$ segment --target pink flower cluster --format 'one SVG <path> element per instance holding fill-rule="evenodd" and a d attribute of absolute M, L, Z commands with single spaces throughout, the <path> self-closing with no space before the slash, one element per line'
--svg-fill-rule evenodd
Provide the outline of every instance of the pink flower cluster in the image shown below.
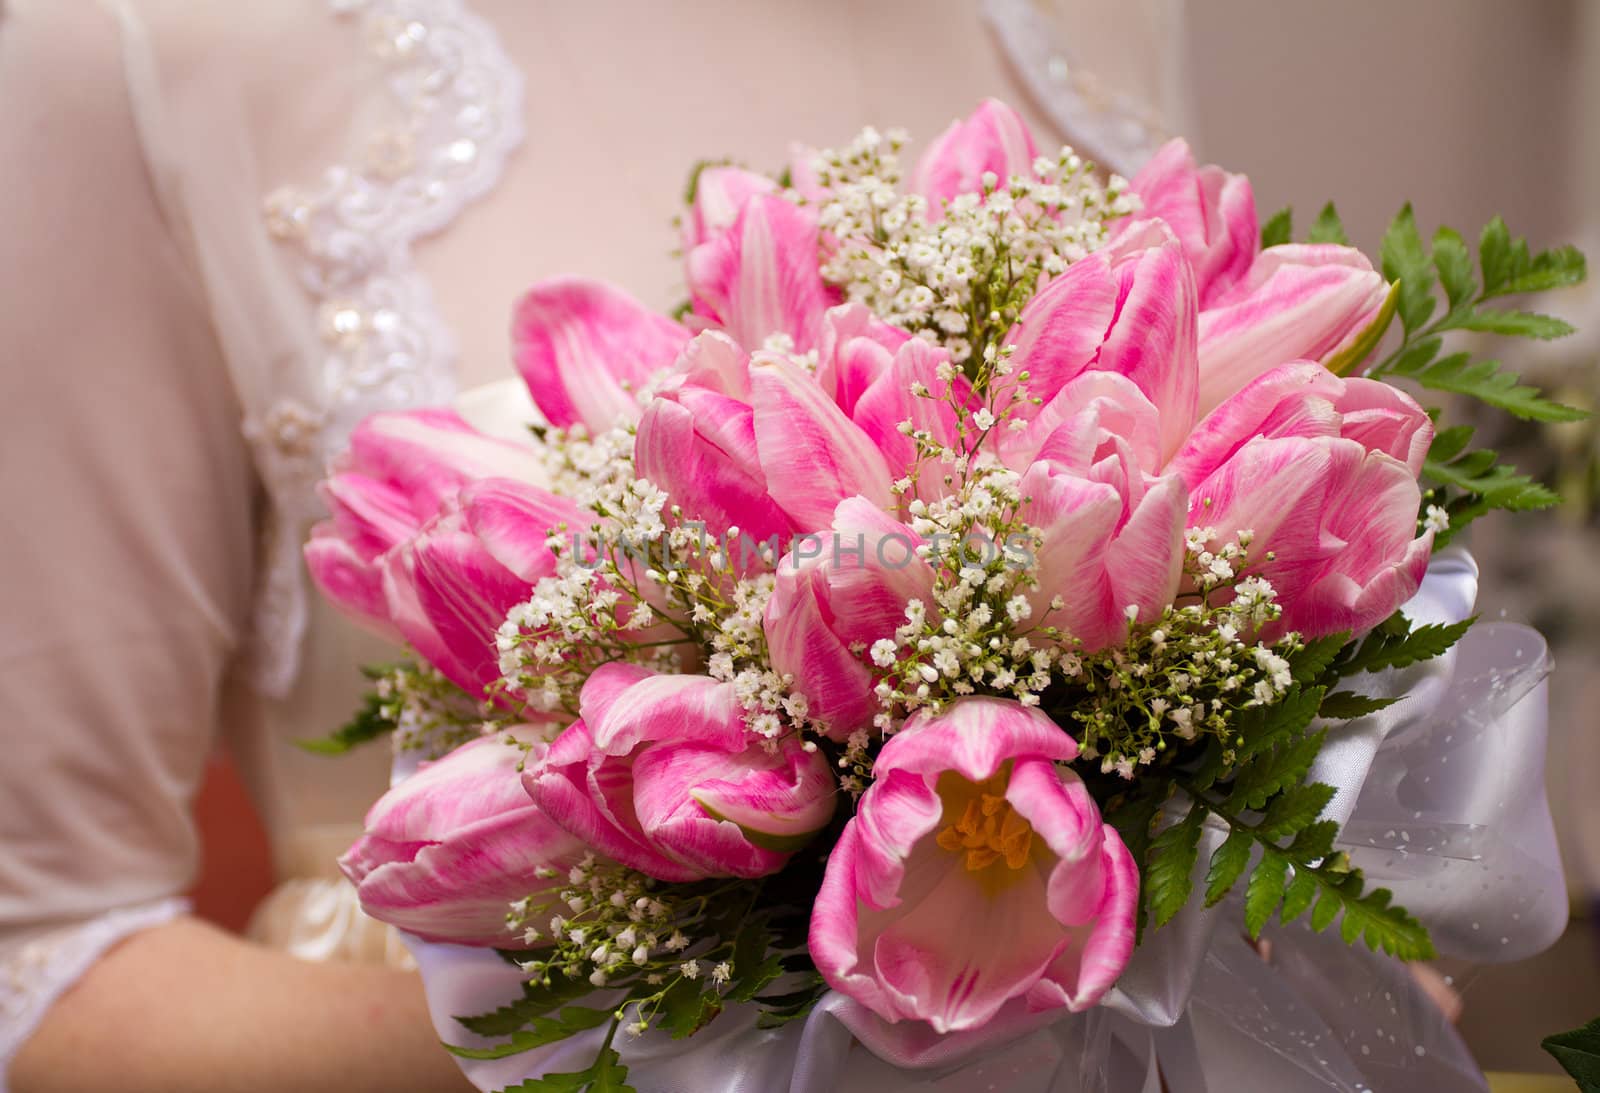
<path fill-rule="evenodd" d="M 731 167 L 706 169 L 684 227 L 691 310 L 682 323 L 652 313 L 613 287 L 570 277 L 536 285 L 515 314 L 515 362 L 551 425 L 635 429 L 633 465 L 684 517 L 765 540 L 820 532 L 917 542 L 898 481 L 914 473 L 919 496 L 938 496 L 956 472 L 925 451 L 959 449 L 1017 474 L 1025 522 L 1041 534 L 1031 606 L 1091 652 L 1125 636 L 1129 614 L 1153 620 L 1179 595 L 1186 534 L 1251 535 L 1252 575 L 1271 583 L 1283 612 L 1270 633 L 1370 629 L 1416 591 L 1432 542 L 1418 533 L 1419 471 L 1433 431 L 1426 413 L 1393 387 L 1326 369 L 1377 317 L 1389 287 L 1358 251 L 1330 244 L 1261 248 L 1249 181 L 1196 163 L 1175 141 L 1131 183 L 1143 206 L 1100 248 L 1042 284 L 1004 339 L 1010 368 L 998 383 L 1024 387 L 1001 428 L 962 429 L 983 404 L 944 349 L 844 303 L 818 272 L 828 239 L 814 209 L 763 177 Z M 1006 698 L 970 697 L 907 718 L 887 740 L 831 854 L 812 918 L 810 953 L 830 984 L 888 1020 L 919 1019 L 942 1031 L 980 1027 L 1006 1006 L 1087 1008 L 1112 986 L 1133 949 L 1138 871 L 1075 773 L 1076 742 L 1043 713 Z M 582 689 L 580 717 L 525 753 L 481 740 L 442 758 L 380 801 L 344 864 L 371 913 L 427 937 L 491 945 L 508 903 L 539 891 L 586 851 L 668 882 L 769 875 L 832 821 L 843 797 L 830 762 L 798 731 L 767 739 L 750 732 L 735 685 L 705 674 L 664 675 L 621 661 L 596 670 Z M 548 531 L 594 518 L 549 489 L 534 451 L 479 435 L 447 411 L 386 414 L 363 424 L 325 489 L 333 517 L 316 531 L 306 554 L 317 583 L 350 613 L 402 638 L 467 692 L 481 697 L 497 679 L 496 628 L 557 566 Z M 881 669 L 865 651 L 903 625 L 908 601 L 930 602 L 935 572 L 922 557 L 889 566 L 868 550 L 852 557 L 790 558 L 777 567 L 763 627 L 772 668 L 808 700 L 808 718 L 837 742 L 873 728 Z M 1034 141 L 1013 111 L 993 102 L 941 137 L 912 175 L 933 205 L 1031 169 Z"/>

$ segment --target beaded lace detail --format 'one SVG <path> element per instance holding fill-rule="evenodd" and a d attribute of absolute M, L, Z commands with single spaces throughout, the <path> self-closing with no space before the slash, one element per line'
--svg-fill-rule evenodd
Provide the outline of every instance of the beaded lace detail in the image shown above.
<path fill-rule="evenodd" d="M 284 187 L 265 198 L 264 215 L 269 233 L 292 252 L 300 282 L 315 303 L 322 354 L 306 387 L 309 399 L 281 398 L 269 406 L 253 408 L 245 427 L 274 500 L 275 520 L 248 660 L 256 684 L 269 694 L 283 694 L 292 682 L 308 610 L 298 551 L 306 527 L 319 513 L 313 489 L 329 458 L 342 448 L 355 424 L 374 411 L 447 402 L 454 396 L 456 344 L 438 313 L 428 281 L 413 267 L 412 243 L 446 226 L 468 203 L 491 190 L 523 134 L 523 80 L 490 26 L 456 0 L 329 0 L 338 17 L 358 20 L 369 47 L 382 64 L 387 116 L 358 143 L 350 162 L 328 168 L 313 185 Z"/>

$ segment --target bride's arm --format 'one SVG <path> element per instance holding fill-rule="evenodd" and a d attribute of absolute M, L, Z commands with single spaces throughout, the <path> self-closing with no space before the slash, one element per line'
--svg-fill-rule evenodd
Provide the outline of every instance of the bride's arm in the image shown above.
<path fill-rule="evenodd" d="M 104 957 L 55 1006 L 14 1062 L 10 1076 L 12 1093 L 75 1093 L 87 1089 L 115 1089 L 138 1093 L 262 1093 L 294 1090 L 300 1093 L 436 1093 L 469 1088 L 448 1055 L 435 1043 L 417 976 L 387 968 L 304 962 L 249 944 L 197 920 L 187 919 L 138 933 Z"/>
<path fill-rule="evenodd" d="M 197 844 L 189 807 L 214 741 L 220 694 L 250 609 L 257 488 L 204 300 L 154 195 L 129 114 L 115 27 L 89 4 L 6 0 L 0 14 L 0 364 L 0 1090 L 257 1091 L 439 1091 L 466 1087 L 435 1039 L 415 978 L 397 971 L 305 963 L 259 948 L 188 918 L 178 897 L 192 883 Z"/>

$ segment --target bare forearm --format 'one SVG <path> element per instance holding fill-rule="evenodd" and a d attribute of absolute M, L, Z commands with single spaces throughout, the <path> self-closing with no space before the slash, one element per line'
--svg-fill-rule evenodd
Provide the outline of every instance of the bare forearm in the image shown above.
<path fill-rule="evenodd" d="M 307 1093 L 462 1093 L 471 1089 L 437 1042 L 416 977 L 393 969 L 305 962 L 252 945 L 192 919 L 135 935 L 104 958 L 54 1006 L 14 1062 L 9 1075 L 13 1093 L 74 1093 L 87 1089 L 116 1089 L 129 1093 L 276 1093 L 291 1089 Z"/>

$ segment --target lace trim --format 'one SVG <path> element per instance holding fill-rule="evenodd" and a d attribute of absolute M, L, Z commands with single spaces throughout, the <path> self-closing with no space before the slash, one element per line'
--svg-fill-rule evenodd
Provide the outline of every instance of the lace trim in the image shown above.
<path fill-rule="evenodd" d="M 6 1093 L 5 1073 L 13 1056 L 33 1033 L 52 1004 L 113 946 L 133 934 L 171 921 L 189 912 L 190 904 L 183 899 L 168 899 L 149 904 L 112 911 L 78 925 L 54 932 L 24 944 L 20 950 L 0 962 L 0 1093 Z"/>
<path fill-rule="evenodd" d="M 300 282 L 315 302 L 324 354 L 309 385 L 315 405 L 284 397 L 270 406 L 253 408 L 244 426 L 274 501 L 265 580 L 260 592 L 247 662 L 258 688 L 280 696 L 292 683 L 308 611 L 298 552 L 306 526 L 320 514 L 314 487 L 328 459 L 342 449 L 354 424 L 377 410 L 448 402 L 455 392 L 456 343 L 439 314 L 427 279 L 412 267 L 412 242 L 441 229 L 498 182 L 507 158 L 523 139 L 523 80 L 490 26 L 457 0 L 329 0 L 336 15 L 359 20 L 370 48 L 383 65 L 390 118 L 367 135 L 357 150 L 357 162 L 331 167 L 310 187 L 284 187 L 265 198 L 264 215 L 269 233 L 295 254 Z"/>
<path fill-rule="evenodd" d="M 1048 115 L 1057 128 L 1105 168 L 1130 178 L 1171 135 L 1157 110 L 1104 85 L 1059 39 L 1059 34 L 1033 0 L 983 0 L 983 12 L 1005 53 L 1009 56 L 1037 106 Z"/>

